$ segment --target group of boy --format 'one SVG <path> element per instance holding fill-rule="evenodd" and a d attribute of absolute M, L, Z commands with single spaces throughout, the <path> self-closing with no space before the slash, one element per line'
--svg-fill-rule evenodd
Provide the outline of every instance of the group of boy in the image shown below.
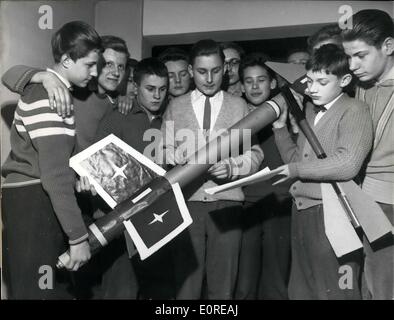
<path fill-rule="evenodd" d="M 306 66 L 309 101 L 303 101 L 306 117 L 327 153 L 327 159 L 318 159 L 304 135 L 290 126 L 286 103 L 281 95 L 275 95 L 276 77 L 265 64 L 267 58 L 260 54 L 245 55 L 235 44 L 219 44 L 212 40 L 202 40 L 193 45 L 189 57 L 179 50 L 169 50 L 158 58 L 147 58 L 127 70 L 128 51 L 123 40 L 109 36 L 100 38 L 91 27 L 81 22 L 72 22 L 62 27 L 53 37 L 54 68 L 41 71 L 19 66 L 2 77 L 7 86 L 21 93 L 11 131 L 12 151 L 3 168 L 6 179 L 3 185 L 4 273 L 11 298 L 70 298 L 70 279 L 64 279 L 64 273 L 55 276 L 54 290 L 42 290 L 39 285 L 40 267 L 44 265 L 55 267 L 57 256 L 65 250 L 68 242 L 71 257 L 66 269 L 74 272 L 90 259 L 86 227 L 73 190 L 76 180 L 67 163 L 74 150 L 82 150 L 108 133 L 113 133 L 142 153 L 146 145 L 142 138 L 147 129 L 160 128 L 163 134 L 163 151 L 166 168 L 187 162 L 191 150 L 165 133 L 170 129 L 177 132 L 186 128 L 207 141 L 214 138 L 216 131 L 228 128 L 257 108 L 274 108 L 281 111 L 272 128 L 263 129 L 254 139 L 250 149 L 212 165 L 208 172 L 184 190 L 193 223 L 149 264 L 130 260 L 122 237 L 105 259 L 110 266 L 104 271 L 102 297 L 136 299 L 141 292 L 143 298 L 210 299 L 326 299 L 361 299 L 359 280 L 362 270 L 366 286 L 364 298 L 393 299 L 394 248 L 392 236 L 384 247 L 375 249 L 364 239 L 364 252 L 357 253 L 344 262 L 337 259 L 324 231 L 324 216 L 320 183 L 332 181 L 347 181 L 365 175 L 362 187 L 380 206 L 392 224 L 394 219 L 394 151 L 392 147 L 394 96 L 394 26 L 390 16 L 380 10 L 363 10 L 353 16 L 353 29 L 336 31 L 336 44 L 325 44 L 323 37 L 317 37 Z M 267 165 L 282 168 L 280 184 L 274 187 L 266 183 L 243 189 L 239 188 L 212 195 L 204 189 L 251 174 Z M 115 107 L 119 105 L 118 88 L 122 80 L 131 78 L 132 87 L 127 92 L 133 97 L 123 116 Z M 352 269 L 353 285 L 345 288 L 340 287 L 341 267 L 345 264 Z M 350 98 L 344 90 L 352 81 L 352 73 L 359 79 L 356 98 Z M 160 291 L 160 285 L 168 285 L 170 296 L 152 296 L 149 285 Z M 157 281 L 144 282 L 159 266 L 168 272 L 156 272 Z M 90 189 L 89 183 L 82 179 L 77 184 L 77 191 Z M 228 93 L 222 90 L 225 71 L 228 78 Z M 83 88 L 95 84 L 90 90 L 69 90 L 70 86 Z M 288 288 L 287 283 L 291 246 L 291 263 Z M 55 101 L 63 117 L 52 108 Z M 20 202 L 20 198 L 32 200 Z"/>

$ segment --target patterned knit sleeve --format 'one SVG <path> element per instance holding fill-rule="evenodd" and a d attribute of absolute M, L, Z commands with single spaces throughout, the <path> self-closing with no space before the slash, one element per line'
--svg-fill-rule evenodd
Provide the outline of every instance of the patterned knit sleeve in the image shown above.
<path fill-rule="evenodd" d="M 11 91 L 20 94 L 22 94 L 25 88 L 29 83 L 34 75 L 42 70 L 35 68 L 22 65 L 16 65 L 7 70 L 2 77 L 2 81 L 5 86 Z"/>
<path fill-rule="evenodd" d="M 324 159 L 316 159 L 309 161 L 305 161 L 293 163 L 289 166 L 291 176 L 306 179 L 322 181 L 345 181 L 350 180 L 356 177 L 362 167 L 365 160 L 371 149 L 373 140 L 373 134 L 372 121 L 367 106 L 360 103 L 354 105 L 346 111 L 342 117 L 338 127 L 338 139 L 335 151 Z"/>
<path fill-rule="evenodd" d="M 74 192 L 75 178 L 75 174 L 69 166 L 69 159 L 72 153 L 75 142 L 75 125 L 73 117 L 64 119 L 57 115 L 56 110 L 51 110 L 44 88 L 39 85 L 33 85 L 26 89 L 18 104 L 15 115 L 15 124 L 18 134 L 25 139 L 30 139 L 34 147 L 37 151 L 38 164 L 40 171 L 40 178 L 44 189 L 49 195 L 53 208 L 63 230 L 69 238 L 69 244 L 75 244 L 87 239 L 87 229 L 82 219 L 81 212 L 78 206 Z"/>

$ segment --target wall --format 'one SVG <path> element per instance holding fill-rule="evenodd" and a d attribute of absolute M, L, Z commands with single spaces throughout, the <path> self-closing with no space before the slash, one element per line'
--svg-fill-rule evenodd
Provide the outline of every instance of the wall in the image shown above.
<path fill-rule="evenodd" d="M 128 1 L 100 1 L 96 4 L 95 11 L 95 26 L 100 35 L 115 35 L 124 39 L 128 46 L 131 57 L 140 60 L 142 56 L 142 20 L 143 0 L 132 0 Z"/>
<path fill-rule="evenodd" d="M 287 37 L 291 31 L 293 36 L 308 35 L 311 29 L 302 26 L 312 26 L 327 23 L 337 22 L 340 15 L 338 11 L 340 6 L 346 4 L 351 6 L 354 12 L 368 8 L 378 8 L 393 15 L 393 3 L 389 1 L 287 1 L 226 0 L 192 0 L 188 1 L 170 0 L 144 0 L 143 35 L 151 44 L 156 45 L 160 44 L 191 43 L 197 39 L 208 35 L 220 41 L 227 40 L 231 37 L 235 40 L 248 40 Z"/>

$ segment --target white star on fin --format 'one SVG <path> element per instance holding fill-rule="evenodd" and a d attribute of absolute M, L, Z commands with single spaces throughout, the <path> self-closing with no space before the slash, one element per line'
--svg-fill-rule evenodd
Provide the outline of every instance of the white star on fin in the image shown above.
<path fill-rule="evenodd" d="M 166 210 L 166 211 L 159 215 L 154 213 L 153 212 L 154 218 L 149 224 L 150 225 L 158 221 L 162 223 L 163 223 L 163 217 L 167 212 L 168 214 L 169 210 Z"/>
<path fill-rule="evenodd" d="M 112 175 L 112 179 L 118 176 L 121 176 L 127 179 L 127 178 L 124 173 L 124 171 L 127 166 L 127 164 L 125 164 L 125 165 L 121 167 L 118 167 L 111 161 L 108 162 L 110 163 L 112 167 L 115 172 L 113 176 Z"/>

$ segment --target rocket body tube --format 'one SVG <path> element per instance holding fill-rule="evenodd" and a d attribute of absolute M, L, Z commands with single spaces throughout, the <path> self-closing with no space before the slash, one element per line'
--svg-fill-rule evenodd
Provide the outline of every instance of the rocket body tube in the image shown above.
<path fill-rule="evenodd" d="M 222 155 L 229 155 L 231 150 L 235 147 L 239 147 L 242 134 L 242 129 L 249 129 L 253 135 L 277 119 L 281 110 L 275 110 L 271 104 L 266 103 L 258 108 L 236 123 L 221 135 L 213 139 L 190 157 L 195 159 L 194 163 L 187 163 L 183 165 L 178 165 L 169 171 L 162 177 L 157 178 L 141 188 L 129 198 L 118 205 L 112 211 L 89 226 L 89 237 L 88 239 L 92 254 L 96 253 L 109 242 L 113 239 L 122 234 L 125 228 L 123 223 L 133 215 L 145 209 L 154 202 L 158 200 L 162 194 L 170 190 L 172 184 L 178 183 L 182 188 L 203 174 L 215 163 L 221 160 Z M 62 269 L 69 258 L 69 253 L 65 252 L 58 259 L 57 267 Z M 148 195 L 137 201 L 132 201 L 142 194 L 150 189 Z M 207 159 L 215 161 L 208 161 Z"/>

